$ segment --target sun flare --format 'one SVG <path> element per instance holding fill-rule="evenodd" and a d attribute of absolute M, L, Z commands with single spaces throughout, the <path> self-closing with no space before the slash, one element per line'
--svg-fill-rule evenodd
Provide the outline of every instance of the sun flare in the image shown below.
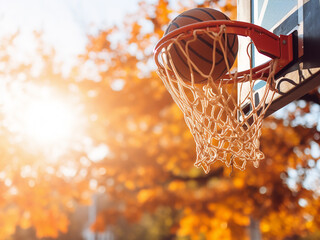
<path fill-rule="evenodd" d="M 3 98 L 3 106 L 2 110 L 4 115 L 4 125 L 14 137 L 15 141 L 23 143 L 27 147 L 34 147 L 39 146 L 43 148 L 54 146 L 66 146 L 74 141 L 80 133 L 79 132 L 81 118 L 80 115 L 79 105 L 75 104 L 71 98 L 62 94 L 56 89 L 49 87 L 42 87 L 30 84 L 25 87 L 25 91 L 7 91 Z"/>
<path fill-rule="evenodd" d="M 64 103 L 58 99 L 46 99 L 43 101 L 31 101 L 26 107 L 24 113 L 24 123 L 25 133 L 36 142 L 51 143 L 68 138 L 72 135 L 73 127 L 75 120 L 72 110 Z"/>

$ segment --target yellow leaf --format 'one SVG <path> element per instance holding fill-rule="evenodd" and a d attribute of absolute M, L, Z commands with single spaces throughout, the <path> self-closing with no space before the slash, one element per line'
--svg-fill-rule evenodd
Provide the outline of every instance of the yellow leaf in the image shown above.
<path fill-rule="evenodd" d="M 125 185 L 127 189 L 131 190 L 135 189 L 135 185 L 133 181 L 129 181 L 129 180 L 125 182 Z"/>
<path fill-rule="evenodd" d="M 142 203 L 146 202 L 152 195 L 153 197 L 153 193 L 152 190 L 148 190 L 144 189 L 145 190 L 142 190 L 139 192 L 137 197 L 139 202 Z"/>
<path fill-rule="evenodd" d="M 185 183 L 181 181 L 173 181 L 169 184 L 168 188 L 170 191 L 174 191 L 181 190 L 186 188 Z"/>
<path fill-rule="evenodd" d="M 0 220 L 1 223 L 0 228 L 1 237 L 4 237 L 12 235 L 15 232 L 16 226 L 18 223 L 19 217 L 19 213 L 17 209 L 13 208 L 9 208 L 1 213 Z"/>

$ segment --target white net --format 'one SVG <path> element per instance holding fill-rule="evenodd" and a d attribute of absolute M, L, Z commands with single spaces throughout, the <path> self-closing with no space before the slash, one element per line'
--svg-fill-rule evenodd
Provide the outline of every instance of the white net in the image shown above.
<path fill-rule="evenodd" d="M 227 41 L 228 37 L 225 31 L 225 26 L 221 26 L 219 32 L 213 32 L 208 29 L 195 30 L 187 35 L 183 33 L 169 40 L 162 48 L 158 57 L 161 64 L 158 73 L 174 100 L 183 112 L 187 124 L 195 140 L 197 156 L 195 166 L 203 168 L 207 174 L 210 169 L 210 165 L 218 160 L 230 167 L 244 170 L 248 161 L 253 163 L 255 167 L 259 167 L 259 162 L 265 158 L 260 148 L 261 125 L 268 106 L 265 102 L 271 103 L 274 93 L 271 89 L 274 81 L 274 71 L 277 61 L 272 59 L 269 66 L 269 76 L 265 79 L 266 84 L 259 103 L 255 101 L 253 88 L 257 79 L 254 79 L 252 71 L 240 78 L 235 70 L 231 69 L 228 52 L 229 50 Z M 205 38 L 207 44 L 210 40 L 212 54 L 210 69 L 204 70 L 194 56 L 194 48 L 190 47 L 199 40 Z M 217 50 L 222 54 L 227 73 L 218 79 L 213 74 L 217 66 Z M 177 63 L 177 53 L 185 62 L 188 70 L 181 71 L 181 63 Z M 241 94 L 241 101 L 236 97 Z M 198 78 L 204 79 L 199 83 Z M 245 92 L 245 88 L 247 91 L 249 86 L 250 91 Z"/>

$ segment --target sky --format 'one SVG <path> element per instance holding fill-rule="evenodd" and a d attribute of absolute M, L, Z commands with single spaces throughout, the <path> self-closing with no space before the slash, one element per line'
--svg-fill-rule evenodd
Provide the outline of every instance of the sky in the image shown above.
<path fill-rule="evenodd" d="M 0 37 L 4 36 L 9 33 L 14 33 L 19 29 L 23 36 L 27 39 L 33 30 L 42 30 L 44 33 L 44 39 L 53 45 L 66 55 L 71 55 L 76 54 L 83 50 L 86 45 L 86 33 L 93 33 L 98 29 L 120 22 L 127 13 L 131 13 L 137 10 L 139 0 L 123 0 L 119 1 L 113 0 L 0 0 Z"/>
<path fill-rule="evenodd" d="M 18 43 L 19 47 L 19 51 L 15 52 L 17 56 L 26 52 L 31 53 L 34 51 L 32 34 L 35 30 L 43 32 L 43 38 L 46 44 L 52 45 L 56 50 L 58 56 L 63 59 L 63 63 L 72 63 L 76 56 L 86 49 L 87 33 L 93 33 L 108 26 L 121 22 L 125 15 L 137 11 L 139 0 L 123 0 L 119 1 L 113 0 L 0 0 L 0 39 L 16 32 L 19 30 L 20 34 Z M 1 110 L 5 111 L 6 115 L 6 126 L 10 131 L 20 133 L 26 135 L 36 146 L 41 145 L 41 149 L 45 145 L 49 145 L 50 154 L 55 156 L 61 154 L 68 145 L 65 143 L 69 141 L 70 136 L 74 137 L 75 133 L 70 131 L 73 129 L 74 121 L 72 118 L 79 119 L 75 106 L 69 106 L 63 98 L 52 89 L 32 85 L 29 90 L 22 94 L 16 89 L 7 90 L 5 83 L 9 81 L 2 81 L 0 85 L 0 100 Z M 93 147 L 91 142 L 85 143 L 88 148 L 89 158 L 94 161 L 98 160 L 108 152 L 108 148 L 104 145 Z M 57 116 L 63 117 L 68 117 L 68 119 L 57 119 Z M 57 129 L 61 129 L 61 135 L 57 134 Z M 50 146 L 54 146 L 54 155 Z M 57 144 L 57 142 L 65 142 L 62 144 Z M 49 131 L 51 128 L 54 132 Z M 27 59 L 29 55 L 25 55 Z"/>

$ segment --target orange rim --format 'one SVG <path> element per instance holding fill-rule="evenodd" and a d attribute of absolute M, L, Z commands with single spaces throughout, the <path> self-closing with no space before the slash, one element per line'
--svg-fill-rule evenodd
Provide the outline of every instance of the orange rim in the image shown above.
<path fill-rule="evenodd" d="M 259 79 L 263 80 L 267 78 L 269 74 L 269 66 L 272 59 L 278 59 L 279 63 L 275 72 L 277 73 L 290 63 L 293 59 L 292 34 L 288 35 L 282 35 L 278 36 L 271 32 L 259 26 L 249 23 L 238 21 L 224 20 L 222 21 L 208 21 L 191 24 L 174 30 L 163 37 L 160 40 L 155 47 L 154 52 L 154 58 L 158 68 L 163 70 L 163 65 L 158 61 L 161 50 L 172 42 L 171 40 L 183 34 L 187 38 L 194 33 L 192 32 L 200 29 L 219 33 L 221 25 L 225 25 L 225 33 L 230 34 L 235 34 L 241 36 L 250 37 L 255 46 L 260 53 L 271 58 L 271 60 L 259 66 L 237 73 L 237 81 L 239 82 L 246 81 L 245 75 L 252 74 L 252 79 Z M 232 81 L 228 75 L 228 73 L 221 78 L 228 80 L 228 82 Z"/>

